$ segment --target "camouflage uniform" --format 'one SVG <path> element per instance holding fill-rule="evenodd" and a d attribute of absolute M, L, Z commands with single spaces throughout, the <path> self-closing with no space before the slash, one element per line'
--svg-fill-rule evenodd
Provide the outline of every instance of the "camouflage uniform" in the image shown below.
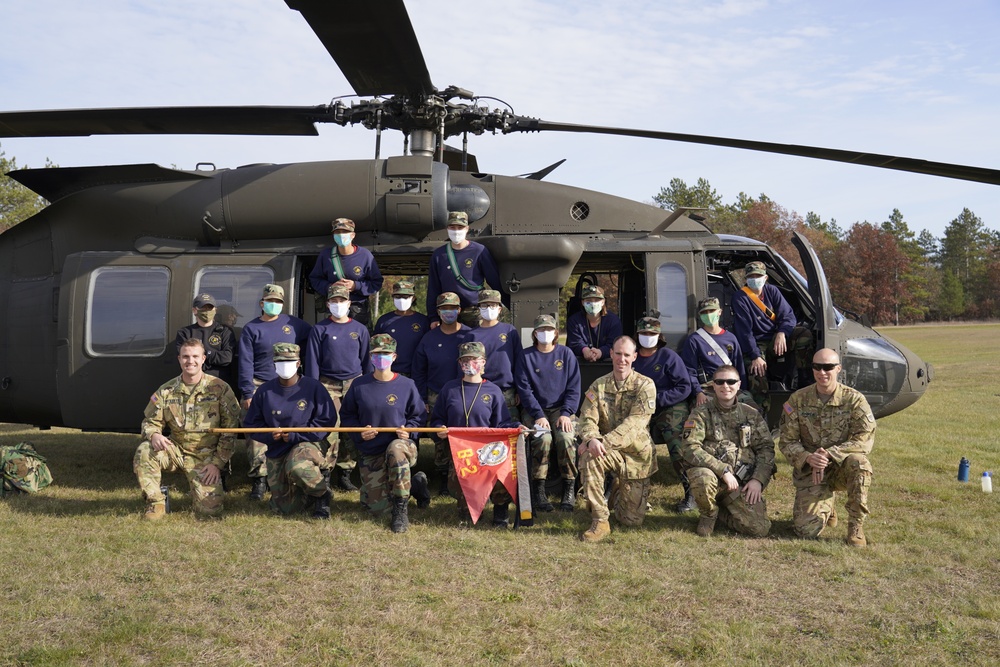
<path fill-rule="evenodd" d="M 388 511 L 391 505 L 390 496 L 396 498 L 409 498 L 411 486 L 411 467 L 417 463 L 418 446 L 410 439 L 393 439 L 384 453 L 370 456 L 360 456 L 360 469 L 362 484 L 360 494 L 361 505 L 374 514 L 381 514 Z"/>
<path fill-rule="evenodd" d="M 851 522 L 861 526 L 869 513 L 867 496 L 873 473 L 868 457 L 874 443 L 875 420 L 867 400 L 861 392 L 840 383 L 826 402 L 820 399 L 816 384 L 795 392 L 784 405 L 780 425 L 780 449 L 793 467 L 793 480 L 796 490 L 793 518 L 795 532 L 801 537 L 817 538 L 825 526 L 833 508 L 833 492 L 847 491 L 846 509 Z M 825 449 L 831 461 L 824 471 L 823 481 L 815 486 L 812 482 L 811 469 L 805 459 L 819 448 Z"/>
<path fill-rule="evenodd" d="M 657 471 L 657 462 L 649 432 L 649 421 L 655 410 L 655 386 L 652 380 L 636 372 L 631 372 L 618 389 L 612 373 L 597 379 L 584 394 L 579 426 L 580 439 L 585 445 L 592 439 L 599 439 L 608 451 L 603 457 L 595 458 L 587 451 L 580 457 L 579 466 L 582 476 L 582 486 L 594 520 L 607 521 L 610 515 L 609 507 L 604 495 L 605 474 L 611 471 L 616 477 L 612 490 L 611 504 L 617 520 L 624 525 L 640 525 L 645 517 L 651 476 Z"/>
<path fill-rule="evenodd" d="M 760 538 L 768 534 L 771 525 L 763 497 L 756 505 L 748 505 L 741 491 L 747 482 L 755 478 L 761 485 L 762 492 L 767 487 L 773 471 L 774 457 L 774 443 L 766 424 L 756 409 L 738 401 L 732 408 L 723 408 L 714 396 L 708 402 L 694 410 L 684 425 L 682 451 L 692 492 L 702 517 L 719 516 L 733 531 Z M 720 482 L 726 471 L 732 472 L 740 483 L 741 489 L 729 493 Z"/>
<path fill-rule="evenodd" d="M 319 443 L 313 442 L 300 442 L 293 446 L 289 452 L 283 456 L 267 459 L 267 481 L 271 492 L 270 508 L 286 515 L 301 512 L 330 490 L 328 478 L 326 473 L 328 464 Z"/>
<path fill-rule="evenodd" d="M 192 494 L 194 511 L 200 514 L 216 516 L 221 514 L 223 491 L 221 479 L 214 485 L 203 484 L 200 475 L 205 464 L 213 464 L 222 470 L 233 454 L 236 434 L 211 434 L 200 431 L 211 428 L 233 428 L 239 426 L 240 407 L 232 390 L 226 382 L 206 374 L 193 386 L 185 385 L 180 376 L 162 385 L 153 395 L 145 410 L 141 431 L 143 440 L 134 455 L 133 468 L 147 503 L 162 503 L 165 499 L 160 489 L 162 471 L 182 471 L 186 474 Z M 169 427 L 169 437 L 173 444 L 173 456 L 167 451 L 154 451 L 149 439 L 155 434 L 164 435 L 164 427 Z"/>

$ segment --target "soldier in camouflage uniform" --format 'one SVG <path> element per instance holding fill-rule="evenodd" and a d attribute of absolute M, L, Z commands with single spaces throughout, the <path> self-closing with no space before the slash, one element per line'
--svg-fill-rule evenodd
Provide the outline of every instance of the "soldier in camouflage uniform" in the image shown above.
<path fill-rule="evenodd" d="M 774 459 L 774 444 L 766 424 L 756 409 L 737 401 L 740 385 L 739 372 L 732 365 L 722 365 L 713 374 L 714 396 L 701 406 L 695 409 L 684 424 L 682 455 L 688 468 L 687 475 L 693 496 L 700 512 L 697 534 L 703 537 L 710 536 L 719 517 L 735 532 L 755 537 L 766 537 L 771 525 L 762 494 L 772 476 Z"/>
<path fill-rule="evenodd" d="M 426 408 L 412 379 L 393 372 L 392 365 L 396 357 L 396 342 L 389 334 L 376 334 L 371 340 L 371 355 L 374 371 L 355 380 L 346 393 L 340 413 L 342 427 L 367 427 L 373 429 L 351 434 L 360 456 L 361 489 L 360 494 L 361 505 L 378 517 L 391 509 L 390 529 L 395 533 L 407 532 L 408 524 L 408 502 L 412 492 L 420 508 L 428 507 L 430 500 L 425 472 L 410 474 L 417 461 L 418 449 L 416 441 L 406 429 L 421 427 L 426 420 Z M 396 432 L 380 432 L 371 427 L 396 427 Z"/>
<path fill-rule="evenodd" d="M 604 494 L 605 475 L 609 472 L 616 476 L 612 488 L 611 503 L 618 523 L 631 526 L 642 524 L 646 511 L 651 477 L 657 470 L 656 456 L 649 431 L 649 422 L 656 408 L 656 389 L 652 380 L 632 370 L 632 365 L 637 355 L 636 342 L 623 335 L 614 342 L 611 355 L 613 372 L 597 379 L 585 393 L 580 418 L 579 432 L 581 443 L 578 449 L 584 495 L 590 507 L 592 524 L 580 537 L 584 542 L 597 542 L 607 537 L 611 531 L 609 523 L 609 506 Z"/>
<path fill-rule="evenodd" d="M 204 373 L 205 349 L 200 340 L 190 339 L 181 344 L 178 358 L 181 368 L 181 375 L 162 385 L 152 396 L 145 410 L 141 431 L 143 439 L 134 456 L 133 467 L 147 504 L 144 519 L 159 520 L 165 516 L 165 498 L 161 490 L 161 471 L 183 471 L 189 481 L 195 514 L 212 517 L 221 515 L 223 491 L 221 471 L 233 454 L 236 434 L 210 434 L 203 431 L 210 428 L 233 428 L 239 425 L 240 406 L 228 383 Z M 163 432 L 169 430 L 169 439 Z"/>
<path fill-rule="evenodd" d="M 820 349 L 813 357 L 813 376 L 817 383 L 793 393 L 783 407 L 780 426 L 780 449 L 793 467 L 793 480 L 796 490 L 793 518 L 795 533 L 801 537 L 816 538 L 831 521 L 834 491 L 846 491 L 849 522 L 846 542 L 852 546 L 865 546 L 867 541 L 863 531 L 863 524 L 869 512 L 867 497 L 874 471 L 868 458 L 874 443 L 875 420 L 869 405 L 863 394 L 840 383 L 837 378 L 841 369 L 839 355 L 832 349 Z"/>
<path fill-rule="evenodd" d="M 329 519 L 331 494 L 329 464 L 319 444 L 325 436 L 324 432 L 289 432 L 285 428 L 330 427 L 336 422 L 336 411 L 328 392 L 318 380 L 297 374 L 300 366 L 300 346 L 293 343 L 277 343 L 271 348 L 276 377 L 262 384 L 254 394 L 243 425 L 249 428 L 270 428 L 274 431 L 257 435 L 258 440 L 266 445 L 267 481 L 271 492 L 270 507 L 283 514 L 299 513 L 312 505 L 312 518 Z"/>

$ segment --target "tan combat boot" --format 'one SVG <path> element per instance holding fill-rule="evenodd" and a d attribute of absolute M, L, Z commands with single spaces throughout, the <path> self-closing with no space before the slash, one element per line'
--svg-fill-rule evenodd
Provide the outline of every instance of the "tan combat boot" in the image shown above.
<path fill-rule="evenodd" d="M 834 528 L 838 525 L 839 521 L 836 512 L 836 508 L 831 508 L 831 511 L 829 515 L 826 523 L 826 527 L 830 528 Z"/>
<path fill-rule="evenodd" d="M 696 535 L 703 537 L 710 537 L 713 533 L 715 524 L 718 517 L 718 509 L 713 514 L 701 514 L 696 530 Z"/>
<path fill-rule="evenodd" d="M 846 540 L 845 540 L 848 545 L 856 547 L 863 547 L 867 546 L 867 542 L 861 523 L 849 522 Z"/>
<path fill-rule="evenodd" d="M 157 521 L 163 519 L 166 515 L 165 502 L 162 501 L 158 502 L 148 502 L 142 519 L 149 521 Z"/>
<path fill-rule="evenodd" d="M 611 533 L 610 525 L 608 520 L 602 520 L 594 519 L 590 528 L 581 535 L 581 541 L 592 543 L 598 542 L 608 537 Z"/>

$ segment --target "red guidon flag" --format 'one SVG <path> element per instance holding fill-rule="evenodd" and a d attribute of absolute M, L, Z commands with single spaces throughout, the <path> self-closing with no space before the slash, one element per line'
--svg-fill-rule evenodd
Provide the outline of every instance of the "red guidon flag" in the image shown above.
<path fill-rule="evenodd" d="M 456 475 L 466 500 L 473 523 L 478 521 L 496 483 L 501 482 L 515 501 L 521 496 L 523 501 L 518 503 L 523 520 L 531 518 L 530 499 L 526 507 L 518 488 L 518 452 L 524 462 L 524 444 L 518 428 L 449 428 L 448 435 Z"/>

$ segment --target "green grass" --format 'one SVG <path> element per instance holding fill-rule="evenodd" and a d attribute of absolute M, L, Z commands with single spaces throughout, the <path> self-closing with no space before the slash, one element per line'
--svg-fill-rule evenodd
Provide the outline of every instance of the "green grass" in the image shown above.
<path fill-rule="evenodd" d="M 428 511 L 411 510 L 411 530 L 400 537 L 363 515 L 343 493 L 335 497 L 331 522 L 278 518 L 246 499 L 245 462 L 236 460 L 236 484 L 221 522 L 195 521 L 181 476 L 170 477 L 174 512 L 164 523 L 146 524 L 131 468 L 136 436 L 0 426 L 0 444 L 30 440 L 48 457 L 56 483 L 38 495 L 0 500 L 0 638 L 0 665 L 220 664 L 225 665 L 607 665 L 736 664 L 740 665 L 995 664 L 1000 658 L 1000 549 L 995 518 L 1000 494 L 982 494 L 976 478 L 985 469 L 1000 469 L 997 441 L 1000 352 L 1000 325 L 896 328 L 889 334 L 935 365 L 935 378 L 924 398 L 903 413 L 880 420 L 876 438 L 868 550 L 845 547 L 846 514 L 840 506 L 841 525 L 817 543 L 795 540 L 789 527 L 792 495 L 788 466 L 780 456 L 779 475 L 766 494 L 774 526 L 771 537 L 754 541 L 721 532 L 707 541 L 694 536 L 695 517 L 668 511 L 680 493 L 663 452 L 654 490 L 654 510 L 640 529 L 616 529 L 609 543 L 583 546 L 576 537 L 588 522 L 585 513 L 543 515 L 536 527 L 516 532 L 455 528 L 453 501 L 436 499 Z M 972 460 L 973 483 L 955 482 L 959 457 Z"/>

